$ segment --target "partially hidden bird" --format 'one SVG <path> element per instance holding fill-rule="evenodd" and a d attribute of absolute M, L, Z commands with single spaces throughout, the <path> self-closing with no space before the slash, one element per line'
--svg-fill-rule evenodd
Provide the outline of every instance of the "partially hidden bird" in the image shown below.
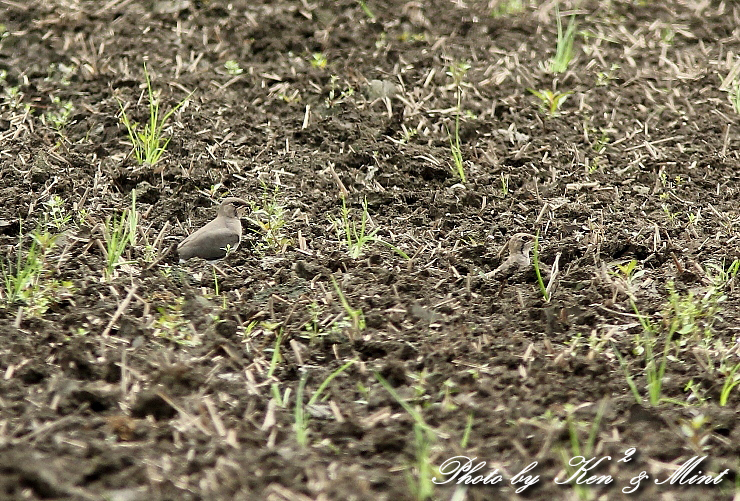
<path fill-rule="evenodd" d="M 495 277 L 500 278 L 506 278 L 517 271 L 525 269 L 531 266 L 530 252 L 534 242 L 534 236 L 526 233 L 515 233 L 509 240 L 499 253 L 499 257 L 503 256 L 504 252 L 508 250 L 508 257 L 494 270 L 484 275 L 489 278 Z"/>
<path fill-rule="evenodd" d="M 237 208 L 249 204 L 245 200 L 234 197 L 229 197 L 222 200 L 215 219 L 188 236 L 178 245 L 177 250 L 181 263 L 194 257 L 198 257 L 209 261 L 213 261 L 224 258 L 227 254 L 237 249 L 240 243 L 242 234 L 242 226 L 238 215 Z"/>

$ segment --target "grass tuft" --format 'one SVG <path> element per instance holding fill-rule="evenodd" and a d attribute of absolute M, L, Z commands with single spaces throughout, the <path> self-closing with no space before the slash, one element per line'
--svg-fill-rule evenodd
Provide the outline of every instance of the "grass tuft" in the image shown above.
<path fill-rule="evenodd" d="M 574 56 L 573 48 L 577 26 L 575 15 L 571 16 L 567 27 L 564 32 L 559 9 L 557 6 L 556 10 L 557 30 L 558 36 L 555 56 L 551 59 L 549 68 L 551 73 L 556 74 L 564 73 L 568 68 Z"/>
<path fill-rule="evenodd" d="M 534 243 L 532 251 L 533 253 L 533 257 L 532 262 L 539 288 L 541 292 L 546 303 L 549 303 L 550 297 L 548 293 L 541 274 L 539 256 L 539 229 L 536 234 L 534 239 Z"/>
<path fill-rule="evenodd" d="M 126 112 L 123 102 L 118 101 L 121 112 L 120 120 L 126 128 L 133 147 L 133 151 L 139 165 L 153 166 L 160 161 L 171 139 L 163 137 L 164 129 L 172 115 L 185 104 L 192 95 L 192 92 L 182 100 L 173 108 L 161 116 L 160 99 L 153 91 L 150 78 L 145 63 L 144 72 L 147 86 L 149 106 L 149 121 L 142 126 L 136 122 L 132 122 Z"/>

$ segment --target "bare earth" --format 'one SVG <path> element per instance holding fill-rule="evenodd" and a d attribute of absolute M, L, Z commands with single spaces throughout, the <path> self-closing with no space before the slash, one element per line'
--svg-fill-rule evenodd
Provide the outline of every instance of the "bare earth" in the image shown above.
<path fill-rule="evenodd" d="M 172 0 L 168 1 L 0 0 L 0 64 L 0 478 L 0 500 L 249 500 L 738 499 L 738 346 L 739 295 L 731 265 L 739 256 L 738 114 L 727 97 L 736 96 L 740 9 L 732 1 L 589 1 L 560 4 L 563 31 L 576 15 L 575 58 L 562 74 L 549 71 L 558 38 L 554 1 Z M 172 247 L 215 216 L 219 198 L 239 196 L 255 205 L 243 216 L 244 242 L 216 268 L 196 258 L 180 266 Z M 171 140 L 158 164 L 139 166 L 120 113 L 141 124 L 149 118 L 144 62 L 160 104 L 160 117 L 182 102 L 161 133 Z M 487 462 L 474 476 L 498 469 L 499 483 L 460 485 L 437 469 L 455 455 Z M 118 259 L 110 252 L 111 226 L 133 207 L 138 228 Z M 578 455 L 605 460 L 583 477 L 602 476 L 592 486 L 557 483 L 576 472 L 566 462 Z M 658 484 L 693 457 L 705 457 L 685 478 L 709 473 L 717 485 Z M 40 263 L 25 282 L 18 279 L 32 250 Z M 453 168 L 457 129 L 465 181 Z M 548 298 L 539 287 L 532 248 L 536 234 L 539 266 Z M 506 247 L 517 232 L 525 236 L 511 260 Z M 622 493 L 642 471 L 647 475 L 637 493 Z M 533 463 L 529 488 L 517 474 Z M 365 246 L 351 246 L 365 228 Z"/>

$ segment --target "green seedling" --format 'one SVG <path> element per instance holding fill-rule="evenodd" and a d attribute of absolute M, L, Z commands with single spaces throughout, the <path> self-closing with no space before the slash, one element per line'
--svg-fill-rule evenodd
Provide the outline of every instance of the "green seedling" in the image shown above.
<path fill-rule="evenodd" d="M 44 215 L 44 219 L 47 225 L 53 227 L 58 232 L 64 231 L 72 219 L 72 214 L 67 212 L 64 207 L 64 203 L 62 199 L 59 195 L 53 195 L 49 200 L 42 203 L 46 209 Z"/>
<path fill-rule="evenodd" d="M 376 17 L 372 11 L 364 0 L 357 0 L 360 7 L 366 16 L 373 22 L 375 22 L 376 18 Z"/>
<path fill-rule="evenodd" d="M 217 273 L 215 268 L 214 266 L 212 270 L 213 272 L 214 287 L 215 295 L 219 297 L 219 287 Z M 228 253 L 228 248 L 227 250 L 227 255 Z"/>
<path fill-rule="evenodd" d="M 283 332 L 281 328 L 276 338 L 267 377 L 268 380 L 272 378 L 277 367 L 282 361 L 282 356 L 280 352 L 280 348 L 283 337 Z M 283 407 L 284 405 L 277 382 L 273 382 L 271 385 L 271 390 L 273 397 L 279 406 Z"/>
<path fill-rule="evenodd" d="M 620 65 L 616 64 L 612 64 L 608 72 L 598 72 L 597 77 L 596 86 L 607 86 L 618 77 L 615 76 L 617 71 L 620 69 Z"/>
<path fill-rule="evenodd" d="M 500 173 L 501 183 L 502 186 L 501 189 L 502 196 L 505 197 L 508 195 L 509 191 L 509 182 L 510 178 L 509 174 Z"/>
<path fill-rule="evenodd" d="M 733 82 L 728 93 L 728 97 L 731 104 L 733 108 L 736 113 L 740 114 L 740 79 Z"/>
<path fill-rule="evenodd" d="M 740 374 L 737 374 L 738 369 L 740 369 L 740 362 L 732 368 L 726 376 L 720 395 L 719 401 L 720 405 L 724 407 L 727 403 L 731 392 L 740 382 Z"/>
<path fill-rule="evenodd" d="M 302 446 L 308 445 L 309 433 L 308 431 L 309 417 L 305 410 L 316 404 L 319 399 L 332 380 L 355 363 L 356 359 L 352 359 L 331 373 L 319 386 L 305 405 L 303 403 L 304 390 L 308 374 L 304 373 L 299 382 L 296 393 L 296 400 L 294 412 L 294 429 L 296 433 L 296 440 Z"/>
<path fill-rule="evenodd" d="M 63 63 L 51 63 L 47 69 L 47 76 L 44 80 L 48 82 L 58 81 L 62 86 L 69 86 L 71 83 L 71 78 L 76 72 L 78 68 L 74 65 L 68 66 Z"/>
<path fill-rule="evenodd" d="M 419 501 L 424 501 L 428 499 L 432 499 L 434 495 L 434 485 L 433 480 L 434 469 L 431 458 L 431 448 L 433 441 L 433 436 L 423 427 L 418 423 L 414 423 L 413 429 L 414 433 L 416 473 L 416 481 L 412 472 L 407 472 L 407 482 L 414 498 Z"/>
<path fill-rule="evenodd" d="M 243 69 L 239 66 L 238 62 L 234 60 L 228 60 L 224 65 L 227 71 L 230 75 L 235 76 L 239 75 L 243 73 Z"/>
<path fill-rule="evenodd" d="M 608 131 L 600 127 L 600 135 L 598 139 L 591 145 L 592 149 L 598 154 L 602 154 L 611 140 Z"/>
<path fill-rule="evenodd" d="M 684 392 L 690 392 L 690 394 L 686 401 L 697 400 L 697 405 L 702 406 L 706 404 L 706 400 L 703 394 L 703 392 L 700 384 L 695 383 L 692 378 L 684 387 Z"/>
<path fill-rule="evenodd" d="M 504 17 L 509 15 L 518 14 L 524 11 L 524 4 L 522 0 L 498 0 L 494 5 L 491 11 L 491 16 L 495 18 Z"/>
<path fill-rule="evenodd" d="M 577 22 L 573 14 L 564 33 L 560 15 L 559 8 L 556 8 L 557 32 L 558 37 L 557 40 L 556 53 L 550 62 L 549 68 L 551 73 L 555 74 L 564 73 L 567 69 L 574 56 L 573 51 L 573 46 L 576 34 Z"/>
<path fill-rule="evenodd" d="M 719 305 L 725 297 L 721 289 L 733 281 L 739 265 L 732 264 L 726 272 L 721 266 L 715 267 L 717 275 L 708 274 L 713 283 L 702 297 L 697 296 L 692 292 L 682 295 L 675 290 L 672 281 L 667 284 L 669 297 L 662 314 L 662 322 L 655 323 L 639 311 L 633 291 L 632 282 L 635 277 L 640 276 L 643 272 L 636 272 L 636 260 L 617 265 L 619 271 L 613 274 L 621 277 L 631 306 L 642 328 L 641 335 L 636 336 L 635 353 L 644 357 L 645 373 L 649 403 L 654 406 L 666 401 L 684 405 L 685 403 L 662 396 L 662 386 L 670 351 L 673 346 L 678 350 L 692 340 L 698 341 L 710 339 L 713 323 L 719 310 Z M 631 390 L 637 402 L 642 401 L 633 379 L 629 373 L 627 365 L 616 347 L 611 344 L 624 372 Z M 659 338 L 663 343 L 662 356 L 654 352 Z M 734 373 L 730 378 L 730 386 L 734 378 Z"/>
<path fill-rule="evenodd" d="M 55 246 L 58 235 L 52 234 L 47 230 L 36 229 L 28 235 L 32 241 L 28 249 L 24 253 L 23 244 L 22 224 L 14 264 L 9 260 L 0 260 L 0 298 L 8 304 L 21 303 L 24 310 L 32 316 L 39 316 L 46 312 L 51 304 L 73 297 L 74 288 L 71 282 L 54 279 L 48 268 L 48 256 Z"/>
<path fill-rule="evenodd" d="M 22 226 L 19 235 L 19 240 L 15 266 L 11 265 L 0 260 L 0 273 L 2 273 L 4 292 L 6 302 L 11 303 L 27 298 L 26 291 L 34 286 L 38 283 L 38 279 L 43 267 L 42 253 L 39 245 L 37 239 L 32 238 L 30 246 L 24 257 L 22 242 L 23 242 Z"/>
<path fill-rule="evenodd" d="M 688 439 L 692 449 L 698 452 L 702 452 L 708 449 L 707 443 L 712 434 L 710 419 L 703 414 L 696 414 L 690 419 L 686 420 L 682 420 L 679 428 L 683 435 Z"/>
<path fill-rule="evenodd" d="M 156 308 L 159 315 L 153 322 L 154 336 L 159 337 L 183 346 L 196 346 L 201 343 L 189 320 L 184 317 L 183 309 L 185 300 L 183 296 L 175 299 L 173 303 Z"/>
<path fill-rule="evenodd" d="M 123 102 L 118 101 L 121 112 L 120 120 L 126 128 L 133 147 L 133 151 L 139 164 L 153 166 L 160 161 L 171 139 L 163 136 L 165 127 L 172 115 L 186 103 L 193 93 L 189 94 L 173 108 L 161 116 L 159 93 L 155 94 L 152 88 L 151 82 L 145 63 L 144 72 L 147 86 L 149 106 L 149 120 L 143 127 L 139 124 L 131 121 L 126 112 Z"/>
<path fill-rule="evenodd" d="M 345 311 L 351 320 L 353 332 L 358 333 L 364 330 L 366 327 L 365 319 L 362 310 L 352 308 L 338 284 L 332 275 L 332 283 L 336 292 Z"/>
<path fill-rule="evenodd" d="M 136 234 L 138 222 L 138 215 L 136 209 L 136 196 L 135 189 L 132 193 L 132 208 L 126 209 L 120 217 L 116 217 L 108 216 L 103 227 L 103 235 L 105 243 L 106 263 L 106 276 L 111 278 L 116 267 L 126 263 L 121 260 L 126 248 L 136 246 Z"/>
<path fill-rule="evenodd" d="M 308 443 L 308 418 L 306 415 L 303 400 L 305 386 L 308 374 L 304 373 L 299 382 L 296 392 L 296 399 L 294 411 L 294 428 L 296 435 L 296 441 L 302 446 L 306 446 Z"/>
<path fill-rule="evenodd" d="M 578 429 L 580 425 L 589 424 L 575 421 L 573 417 L 573 411 L 572 407 L 568 406 L 568 413 L 566 419 L 566 425 L 568 429 L 570 448 L 570 453 L 566 452 L 564 448 L 561 449 L 561 455 L 567 474 L 567 478 L 571 478 L 577 472 L 570 464 L 571 458 L 579 456 L 586 458 L 592 457 L 594 452 L 596 440 L 600 425 L 602 419 L 606 409 L 607 400 L 603 399 L 597 410 L 594 420 L 590 426 L 587 441 L 581 446 Z M 574 483 L 573 487 L 578 497 L 583 500 L 592 499 L 593 495 L 584 484 Z"/>
<path fill-rule="evenodd" d="M 692 290 L 682 295 L 677 292 L 672 282 L 668 282 L 667 287 L 669 294 L 668 302 L 663 313 L 664 325 L 668 325 L 670 330 L 680 336 L 680 344 L 684 345 L 691 341 L 699 340 L 702 336 L 707 339 L 711 338 L 713 326 L 719 312 L 721 303 L 725 301 L 726 297 L 720 287 L 710 286 L 702 296 L 698 296 Z"/>
<path fill-rule="evenodd" d="M 315 342 L 317 337 L 326 336 L 334 336 L 341 335 L 347 329 L 351 329 L 354 327 L 352 321 L 345 318 L 335 319 L 327 325 L 319 320 L 320 315 L 322 310 L 318 303 L 314 301 L 306 306 L 311 319 L 302 326 L 302 333 L 305 333 L 311 343 Z"/>
<path fill-rule="evenodd" d="M 65 127 L 74 108 L 70 101 L 66 101 L 62 102 L 58 96 L 51 96 L 51 104 L 48 111 L 43 115 L 45 122 L 48 122 L 55 130 L 60 131 Z"/>
<path fill-rule="evenodd" d="M 668 27 L 666 27 L 661 30 L 660 38 L 661 36 L 661 41 L 665 43 L 667 45 L 672 45 L 674 41 L 675 36 L 675 32 L 672 28 Z"/>
<path fill-rule="evenodd" d="M 459 177 L 462 183 L 466 183 L 466 178 L 459 134 L 459 125 L 460 115 L 456 113 L 455 123 L 454 136 L 448 132 L 450 145 L 450 149 L 453 166 L 451 170 Z M 458 100 L 458 106 L 461 104 Z"/>
<path fill-rule="evenodd" d="M 337 83 L 339 80 L 339 76 L 335 75 L 330 75 L 330 89 L 325 102 L 327 108 L 331 108 L 345 102 L 349 98 L 354 95 L 354 88 L 348 84 L 343 90 Z"/>
<path fill-rule="evenodd" d="M 740 268 L 740 260 L 734 260 L 725 270 L 724 263 L 721 266 L 713 263 L 707 263 L 705 271 L 708 278 L 712 284 L 712 287 L 720 290 L 729 287 L 734 291 L 734 284 L 735 278 Z"/>
<path fill-rule="evenodd" d="M 472 430 L 474 418 L 474 416 L 472 412 L 468 414 L 468 415 L 464 432 L 459 446 L 463 449 L 467 448 Z"/>
<path fill-rule="evenodd" d="M 453 85 L 456 89 L 460 88 L 464 85 L 467 72 L 473 67 L 467 62 L 462 61 L 458 61 L 450 64 L 447 73 L 446 71 L 447 76 L 451 77 L 453 81 Z"/>
<path fill-rule="evenodd" d="M 16 110 L 23 109 L 26 113 L 31 113 L 31 104 L 23 102 L 25 95 L 18 86 L 10 86 L 4 88 L 4 99 L 1 106 Z"/>
<path fill-rule="evenodd" d="M 638 308 L 632 289 L 632 282 L 634 278 L 641 276 L 643 272 L 636 272 L 637 261 L 633 259 L 626 264 L 617 264 L 618 272 L 613 272 L 615 276 L 621 274 L 629 300 L 630 304 L 642 327 L 643 335 L 638 341 L 639 348 L 645 359 L 645 374 L 647 381 L 649 400 L 652 405 L 657 405 L 661 402 L 662 383 L 666 365 L 668 350 L 670 346 L 670 339 L 666 340 L 664 347 L 662 362 L 657 363 L 653 354 L 657 330 L 648 317 L 641 314 Z M 627 364 L 612 341 L 612 348 L 624 372 L 628 384 L 637 402 L 642 404 L 642 398 L 630 373 Z"/>
<path fill-rule="evenodd" d="M 311 65 L 315 68 L 323 69 L 327 66 L 328 62 L 327 58 L 324 54 L 319 52 L 319 53 L 312 53 Z"/>
<path fill-rule="evenodd" d="M 600 167 L 603 161 L 602 157 L 598 156 L 590 160 L 587 156 L 585 161 L 584 166 L 588 174 L 592 174 L 597 171 Z"/>
<path fill-rule="evenodd" d="M 653 324 L 647 316 L 641 314 L 637 308 L 636 304 L 632 301 L 634 311 L 638 318 L 643 329 L 643 336 L 641 346 L 644 354 L 645 364 L 645 376 L 647 381 L 648 395 L 650 404 L 654 406 L 660 404 L 663 399 L 662 394 L 662 386 L 672 339 L 675 331 L 671 330 L 667 335 L 664 342 L 662 357 L 659 363 L 652 348 L 656 345 L 658 329 Z"/>
<path fill-rule="evenodd" d="M 456 94 L 455 124 L 454 135 L 448 130 L 448 136 L 453 167 L 452 170 L 460 179 L 461 183 L 466 183 L 466 179 L 459 132 L 460 122 L 460 118 L 462 114 L 462 97 L 464 81 L 467 71 L 471 68 L 470 64 L 463 62 L 457 62 L 450 65 L 447 75 L 452 78 Z"/>
<path fill-rule="evenodd" d="M 309 336 L 313 341 L 313 338 L 321 333 L 321 327 L 319 319 L 321 309 L 317 301 L 313 301 L 307 305 L 308 312 L 310 316 L 310 320 L 303 325 L 303 330 L 310 335 Z"/>
<path fill-rule="evenodd" d="M 342 218 L 340 223 L 336 220 L 332 221 L 339 238 L 346 242 L 350 257 L 356 259 L 363 255 L 365 246 L 371 243 L 379 243 L 387 246 L 405 259 L 410 259 L 407 254 L 397 247 L 376 236 L 379 230 L 377 227 L 368 232 L 367 224 L 370 218 L 368 211 L 367 199 L 363 200 L 363 210 L 359 226 L 355 221 L 351 221 L 349 215 L 349 210 L 346 205 L 346 199 L 342 198 Z"/>
<path fill-rule="evenodd" d="M 554 92 L 550 90 L 544 90 L 538 91 L 530 88 L 526 89 L 540 100 L 540 110 L 550 118 L 558 116 L 560 112 L 561 107 L 569 95 L 573 92 L 569 91 L 562 93 L 558 92 Z"/>
<path fill-rule="evenodd" d="M 409 473 L 407 477 L 411 492 L 416 500 L 421 501 L 433 498 L 434 492 L 433 474 L 434 470 L 431 459 L 431 447 L 436 438 L 436 433 L 424 420 L 419 410 L 412 406 L 398 394 L 388 381 L 376 372 L 375 377 L 389 393 L 404 409 L 412 418 L 414 422 L 413 428 L 415 440 L 415 464 L 412 469 L 413 473 Z"/>
<path fill-rule="evenodd" d="M 136 190 L 132 190 L 131 194 L 132 200 L 131 208 L 127 212 L 126 217 L 128 225 L 128 233 L 129 243 L 131 247 L 136 246 L 137 242 L 136 238 L 139 219 L 138 213 L 136 209 Z"/>
<path fill-rule="evenodd" d="M 267 185 L 263 184 L 263 190 L 260 204 L 254 203 L 251 204 L 252 214 L 250 220 L 261 229 L 263 241 L 261 245 L 277 252 L 285 252 L 286 248 L 294 242 L 286 236 L 284 228 L 286 224 L 285 217 L 285 208 L 279 201 L 279 186 L 275 186 L 271 197 Z"/>
<path fill-rule="evenodd" d="M 532 251 L 533 255 L 532 262 L 535 273 L 540 290 L 546 303 L 549 303 L 550 299 L 551 299 L 548 293 L 542 277 L 540 269 L 539 252 L 539 229 L 535 235 L 534 242 Z"/>
<path fill-rule="evenodd" d="M 405 124 L 401 124 L 401 137 L 400 142 L 403 144 L 408 144 L 413 137 L 417 136 L 419 132 L 417 128 L 406 128 Z"/>

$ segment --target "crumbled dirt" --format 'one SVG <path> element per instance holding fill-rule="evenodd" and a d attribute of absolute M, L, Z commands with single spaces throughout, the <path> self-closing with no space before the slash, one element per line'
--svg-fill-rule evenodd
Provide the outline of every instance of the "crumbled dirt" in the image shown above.
<path fill-rule="evenodd" d="M 2 101 L 0 108 L 0 254 L 3 263 L 0 308 L 0 499 L 220 500 L 571 499 L 734 499 L 738 461 L 737 390 L 721 401 L 722 388 L 735 377 L 740 296 L 728 269 L 738 253 L 738 116 L 728 97 L 740 44 L 737 25 L 740 9 L 731 2 L 586 1 L 559 6 L 565 28 L 572 12 L 578 20 L 574 62 L 557 76 L 547 70 L 557 40 L 556 2 L 524 1 L 522 11 L 502 12 L 516 1 L 166 1 L 19 0 L 0 2 L 4 31 L 0 46 Z M 240 196 L 255 204 L 243 219 L 243 244 L 216 268 L 196 259 L 180 265 L 172 247 L 214 216 L 219 197 Z M 139 123 L 149 118 L 144 62 L 164 113 L 185 100 L 163 128 L 168 150 L 156 165 L 138 165 L 120 111 Z M 453 456 L 476 458 L 503 476 L 496 485 L 429 484 L 440 465 Z M 106 224 L 131 208 L 135 190 L 138 232 L 111 273 L 106 273 Z M 567 458 L 611 456 L 590 473 L 614 478 L 610 485 L 562 486 Z M 707 457 L 691 474 L 729 471 L 717 486 L 655 485 L 695 455 Z M 14 298 L 8 281 L 25 262 L 34 231 L 44 255 L 34 279 Z M 366 202 L 368 242 L 353 256 L 342 228 L 343 212 L 359 233 Z M 540 482 L 517 495 L 510 479 L 535 460 Z M 529 89 L 568 96 L 552 118 Z M 536 234 L 544 285 L 553 277 L 548 302 L 539 287 L 530 247 Z M 454 172 L 450 144 L 457 127 L 466 180 Z M 663 368 L 662 386 L 651 404 L 646 376 Z M 516 233 L 524 233 L 524 249 L 510 261 L 505 248 Z M 620 492 L 643 470 L 650 476 L 635 495 Z M 295 423 L 303 410 L 307 439 L 302 442 Z M 631 461 L 617 461 L 634 447 Z"/>

